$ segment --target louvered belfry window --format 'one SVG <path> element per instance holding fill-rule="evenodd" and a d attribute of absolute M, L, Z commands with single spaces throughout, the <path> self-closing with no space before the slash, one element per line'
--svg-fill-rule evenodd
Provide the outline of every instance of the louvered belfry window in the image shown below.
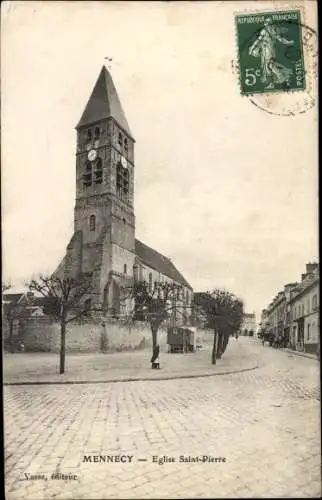
<path fill-rule="evenodd" d="M 83 181 L 84 187 L 88 187 L 92 185 L 92 183 L 99 184 L 103 183 L 103 170 L 102 159 L 98 157 L 95 161 L 94 163 L 89 161 L 86 162 L 85 167 L 85 171 L 83 175 Z"/>
<path fill-rule="evenodd" d="M 87 160 L 85 167 L 85 172 L 83 176 L 83 182 L 85 187 L 87 187 L 91 185 L 92 183 L 92 166 L 90 162 L 88 161 Z"/>
<path fill-rule="evenodd" d="M 117 194 L 119 198 L 125 201 L 129 200 L 128 199 L 129 189 L 129 173 L 127 169 L 123 168 L 121 164 L 117 164 L 116 182 Z"/>
<path fill-rule="evenodd" d="M 92 131 L 93 130 L 89 129 L 87 131 L 87 137 L 86 142 L 89 143 L 92 141 Z"/>
<path fill-rule="evenodd" d="M 94 171 L 95 181 L 96 184 L 100 184 L 102 183 L 103 175 L 102 162 L 101 158 L 97 158 L 95 165 Z"/>
<path fill-rule="evenodd" d="M 97 125 L 97 127 L 95 127 L 94 136 L 95 140 L 99 139 L 100 135 L 100 129 Z"/>

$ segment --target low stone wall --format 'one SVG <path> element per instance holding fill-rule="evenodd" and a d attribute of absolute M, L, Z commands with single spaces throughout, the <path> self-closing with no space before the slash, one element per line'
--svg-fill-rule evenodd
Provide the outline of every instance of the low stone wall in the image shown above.
<path fill-rule="evenodd" d="M 22 340 L 20 333 L 20 322 L 16 319 L 12 320 L 12 334 L 10 340 L 10 326 L 8 321 L 2 318 L 2 334 L 3 350 L 18 350 L 19 345 L 21 344 Z"/>
<path fill-rule="evenodd" d="M 7 319 L 6 321 L 2 316 L 2 339 L 4 342 L 8 339 L 9 335 L 9 327 Z"/>
<path fill-rule="evenodd" d="M 109 352 L 143 348 L 151 345 L 151 332 L 149 324 L 141 322 L 127 322 L 108 319 L 104 319 L 104 325 L 101 319 L 92 319 L 85 321 L 68 323 L 66 337 L 66 352 Z M 24 322 L 21 326 L 25 351 L 44 352 L 59 352 L 60 346 L 60 324 L 51 321 L 49 317 L 36 317 Z M 167 335 L 164 328 L 160 328 L 158 335 L 158 340 L 161 350 L 167 350 Z"/>
<path fill-rule="evenodd" d="M 196 343 L 200 345 L 205 344 L 213 344 L 213 336 L 214 334 L 212 329 L 202 328 L 197 328 L 196 337 Z"/>
<path fill-rule="evenodd" d="M 59 325 L 52 322 L 50 318 L 46 317 L 39 317 L 35 318 L 31 318 L 20 322 L 20 333 L 23 340 L 24 348 L 25 351 L 48 352 L 55 351 L 55 344 L 56 338 L 59 338 Z"/>

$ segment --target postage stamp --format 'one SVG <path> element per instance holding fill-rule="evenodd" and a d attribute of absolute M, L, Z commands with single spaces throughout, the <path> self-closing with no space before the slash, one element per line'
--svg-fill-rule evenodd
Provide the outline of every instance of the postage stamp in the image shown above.
<path fill-rule="evenodd" d="M 301 14 L 300 10 L 291 10 L 286 11 L 245 14 L 235 16 L 237 35 L 239 62 L 240 86 L 242 95 L 259 94 L 278 92 L 287 92 L 306 89 L 306 78 L 303 52 Z"/>

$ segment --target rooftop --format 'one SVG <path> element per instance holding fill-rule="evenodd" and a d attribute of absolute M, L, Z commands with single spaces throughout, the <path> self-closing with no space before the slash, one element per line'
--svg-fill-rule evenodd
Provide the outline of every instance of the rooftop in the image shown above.
<path fill-rule="evenodd" d="M 77 129 L 83 126 L 89 125 L 104 119 L 113 118 L 119 125 L 127 135 L 133 139 L 127 120 L 110 73 L 105 66 L 103 66 L 87 104 L 79 122 L 76 127 Z"/>
<path fill-rule="evenodd" d="M 155 250 L 136 239 L 135 242 L 135 252 L 138 258 L 145 264 L 155 270 L 167 276 L 177 282 L 192 290 L 191 286 L 177 269 L 169 258 L 166 257 Z"/>

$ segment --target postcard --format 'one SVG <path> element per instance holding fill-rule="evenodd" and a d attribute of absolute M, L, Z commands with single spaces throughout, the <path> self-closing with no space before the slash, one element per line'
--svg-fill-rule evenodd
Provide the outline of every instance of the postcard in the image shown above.
<path fill-rule="evenodd" d="M 318 214 L 318 65 L 317 2 L 313 0 L 283 1 L 97 2 L 51 1 L 3 2 L 1 13 L 1 124 L 3 268 L 2 289 L 2 341 L 4 417 L 5 492 L 7 500 L 230 498 L 317 498 L 321 497 L 320 356 Z"/>

